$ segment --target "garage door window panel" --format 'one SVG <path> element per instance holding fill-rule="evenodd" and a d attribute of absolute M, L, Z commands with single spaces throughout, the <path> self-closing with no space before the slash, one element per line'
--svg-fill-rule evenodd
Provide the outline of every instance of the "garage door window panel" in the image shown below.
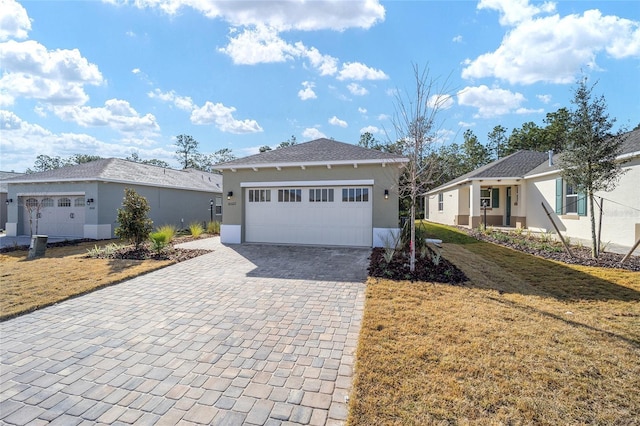
<path fill-rule="evenodd" d="M 270 190 L 258 189 L 250 189 L 248 192 L 249 202 L 270 202 L 271 200 L 271 192 Z"/>
<path fill-rule="evenodd" d="M 74 199 L 74 207 L 84 207 L 85 205 L 85 201 L 83 197 L 79 197 Z"/>
<path fill-rule="evenodd" d="M 58 201 L 58 207 L 71 207 L 71 200 L 68 198 L 60 198 Z"/>
<path fill-rule="evenodd" d="M 45 208 L 46 207 L 54 207 L 54 200 L 51 198 L 44 198 L 41 203 L 41 207 Z"/>
<path fill-rule="evenodd" d="M 309 189 L 309 202 L 334 202 L 334 188 L 316 188 L 314 189 Z"/>
<path fill-rule="evenodd" d="M 369 188 L 342 188 L 342 202 L 369 202 Z"/>
<path fill-rule="evenodd" d="M 278 189 L 278 202 L 302 202 L 302 189 Z"/>

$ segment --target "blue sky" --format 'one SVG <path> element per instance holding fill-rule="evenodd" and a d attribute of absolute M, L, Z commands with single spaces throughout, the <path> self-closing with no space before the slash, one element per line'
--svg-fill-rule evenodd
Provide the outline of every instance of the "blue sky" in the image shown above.
<path fill-rule="evenodd" d="M 0 0 L 0 170 L 24 171 L 41 154 L 65 157 L 78 153 L 124 158 L 135 151 L 142 159 L 161 158 L 177 168 L 175 135 L 190 134 L 199 142 L 199 152 L 206 154 L 229 147 L 237 157 L 253 154 L 262 145 L 275 146 L 293 135 L 301 142 L 324 136 L 355 144 L 366 130 L 382 141 L 394 136 L 392 120 L 397 91 L 411 96 L 415 88 L 413 66 L 426 67 L 435 82 L 430 92 L 440 100 L 438 144 L 461 142 L 463 132 L 470 127 L 484 144 L 488 132 L 499 123 L 510 131 L 530 120 L 542 126 L 545 114 L 570 105 L 572 90 L 581 73 L 597 84 L 594 93 L 606 96 L 608 111 L 618 125 L 632 128 L 640 122 L 640 3 L 633 1 L 566 1 L 541 3 L 521 0 L 443 1 L 241 1 L 183 0 L 31 1 Z"/>

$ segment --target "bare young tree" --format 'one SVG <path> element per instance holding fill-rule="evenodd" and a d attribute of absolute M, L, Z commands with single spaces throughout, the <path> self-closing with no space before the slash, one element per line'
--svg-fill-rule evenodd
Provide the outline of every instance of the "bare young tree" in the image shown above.
<path fill-rule="evenodd" d="M 30 229 L 30 236 L 34 236 L 33 227 L 35 221 L 35 234 L 38 235 L 38 226 L 41 213 L 44 207 L 42 201 L 35 198 L 27 198 L 24 203 L 25 211 L 28 217 Z"/>
<path fill-rule="evenodd" d="M 397 92 L 394 106 L 395 110 L 392 122 L 395 131 L 396 141 L 402 148 L 402 153 L 408 157 L 409 161 L 405 167 L 404 176 L 399 185 L 399 193 L 401 198 L 406 197 L 410 203 L 410 271 L 414 272 L 416 255 L 415 227 L 416 211 L 419 199 L 423 194 L 434 185 L 437 174 L 437 156 L 433 155 L 438 135 L 439 125 L 436 121 L 438 113 L 450 102 L 451 96 L 447 93 L 450 89 L 448 79 L 444 79 L 441 83 L 430 76 L 428 67 L 421 69 L 414 63 L 413 70 L 415 81 L 415 92 Z"/>

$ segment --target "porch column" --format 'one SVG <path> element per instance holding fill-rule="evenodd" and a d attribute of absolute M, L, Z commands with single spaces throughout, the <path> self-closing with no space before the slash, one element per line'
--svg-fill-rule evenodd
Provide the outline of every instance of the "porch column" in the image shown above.
<path fill-rule="evenodd" d="M 480 204 L 481 193 L 480 190 L 480 184 L 475 182 L 471 184 L 469 193 L 470 195 L 469 221 L 469 225 L 472 229 L 478 227 L 481 219 L 482 211 Z"/>

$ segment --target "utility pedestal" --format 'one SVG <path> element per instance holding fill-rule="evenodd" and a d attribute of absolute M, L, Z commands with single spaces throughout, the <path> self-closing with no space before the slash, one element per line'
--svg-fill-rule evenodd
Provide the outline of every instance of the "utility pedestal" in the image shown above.
<path fill-rule="evenodd" d="M 47 244 L 48 236 L 44 235 L 34 235 L 31 237 L 31 241 L 28 253 L 27 259 L 29 260 L 44 256 L 45 254 Z"/>

